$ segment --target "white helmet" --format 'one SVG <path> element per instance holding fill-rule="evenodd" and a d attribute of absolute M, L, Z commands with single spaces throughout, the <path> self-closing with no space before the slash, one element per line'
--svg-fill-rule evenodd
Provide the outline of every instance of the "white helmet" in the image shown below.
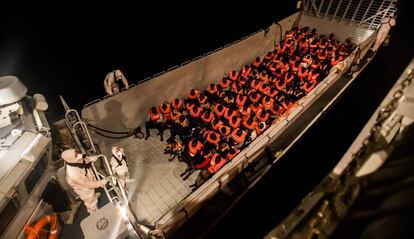
<path fill-rule="evenodd" d="M 79 163 L 82 158 L 82 154 L 78 154 L 75 149 L 69 149 L 62 152 L 61 156 L 64 161 L 68 163 Z"/>

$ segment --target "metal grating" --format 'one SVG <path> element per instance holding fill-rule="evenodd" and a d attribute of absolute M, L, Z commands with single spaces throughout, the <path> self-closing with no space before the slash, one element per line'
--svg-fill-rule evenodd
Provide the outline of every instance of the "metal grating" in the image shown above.
<path fill-rule="evenodd" d="M 375 30 L 380 26 L 381 20 L 385 17 L 393 16 L 397 9 L 396 4 L 398 0 L 304 0 L 304 14 L 326 20 L 338 23 L 342 23 L 356 26 L 368 29 Z"/>

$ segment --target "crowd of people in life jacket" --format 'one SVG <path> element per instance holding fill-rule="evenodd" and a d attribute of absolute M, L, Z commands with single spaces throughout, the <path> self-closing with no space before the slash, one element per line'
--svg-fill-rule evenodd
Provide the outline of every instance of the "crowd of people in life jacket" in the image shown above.
<path fill-rule="evenodd" d="M 150 129 L 156 128 L 162 141 L 164 130 L 169 129 L 171 134 L 165 153 L 171 155 L 170 161 L 176 157 L 181 161 L 187 162 L 188 167 L 181 175 L 185 181 L 195 170 L 202 170 L 193 186 L 198 187 L 207 179 L 221 168 L 273 124 L 299 100 L 314 88 L 328 73 L 330 69 L 349 55 L 355 46 L 349 41 L 339 42 L 333 33 L 329 35 L 318 35 L 315 29 L 297 27 L 286 32 L 284 40 L 280 42 L 274 50 L 267 53 L 263 58 L 258 57 L 249 65 L 244 65 L 240 71 L 232 71 L 217 84 L 211 84 L 203 91 L 192 89 L 184 100 L 178 99 L 150 108 L 146 124 L 146 140 L 150 135 Z"/>

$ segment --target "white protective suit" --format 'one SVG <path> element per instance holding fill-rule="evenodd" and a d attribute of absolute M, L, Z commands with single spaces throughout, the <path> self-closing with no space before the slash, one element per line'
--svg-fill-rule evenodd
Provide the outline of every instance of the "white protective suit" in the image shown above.
<path fill-rule="evenodd" d="M 83 200 L 88 212 L 92 213 L 97 210 L 97 202 L 98 198 L 95 192 L 95 188 L 103 187 L 108 181 L 107 179 L 101 180 L 96 180 L 93 173 L 91 168 L 82 167 L 84 161 L 87 164 L 98 159 L 95 157 L 86 157 L 83 159 L 82 154 L 78 154 L 74 149 L 70 149 L 63 152 L 61 156 L 66 163 L 66 179 L 68 183 L 79 196 Z"/>
<path fill-rule="evenodd" d="M 128 81 L 121 71 L 118 69 L 108 73 L 105 77 L 104 82 L 104 88 L 108 95 L 111 95 L 119 93 L 120 91 L 119 85 L 119 81 L 122 81 L 127 91 L 129 88 Z"/>
<path fill-rule="evenodd" d="M 372 48 L 373 51 L 377 51 L 377 50 L 384 41 L 386 38 L 391 28 L 392 27 L 396 25 L 396 20 L 395 20 L 392 15 L 391 17 L 386 17 L 381 21 L 381 25 L 378 31 L 377 37 L 373 47 Z"/>
<path fill-rule="evenodd" d="M 123 187 L 125 187 L 126 182 L 130 182 L 129 175 L 129 171 L 126 163 L 126 159 L 124 151 L 124 149 L 120 147 L 116 146 L 112 148 L 112 156 L 110 162 L 111 168 L 113 173 L 118 177 L 120 182 Z"/>

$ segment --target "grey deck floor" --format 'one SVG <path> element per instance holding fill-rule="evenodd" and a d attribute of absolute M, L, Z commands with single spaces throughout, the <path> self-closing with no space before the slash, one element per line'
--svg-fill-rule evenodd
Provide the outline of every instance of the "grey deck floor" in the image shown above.
<path fill-rule="evenodd" d="M 128 166 L 131 174 L 131 178 L 135 178 L 135 182 L 128 184 L 127 188 L 132 207 L 141 223 L 152 225 L 165 214 L 175 207 L 180 201 L 189 195 L 192 191 L 189 186 L 195 182 L 198 172 L 194 172 L 186 181 L 182 180 L 180 174 L 186 170 L 186 163 L 180 162 L 176 158 L 171 162 L 168 161 L 169 155 L 165 155 L 163 151 L 166 146 L 165 141 L 161 142 L 153 130 L 151 136 L 146 140 L 131 137 L 120 141 L 117 144 L 125 149 L 128 160 Z M 169 138 L 169 132 L 164 132 L 165 139 Z"/>

